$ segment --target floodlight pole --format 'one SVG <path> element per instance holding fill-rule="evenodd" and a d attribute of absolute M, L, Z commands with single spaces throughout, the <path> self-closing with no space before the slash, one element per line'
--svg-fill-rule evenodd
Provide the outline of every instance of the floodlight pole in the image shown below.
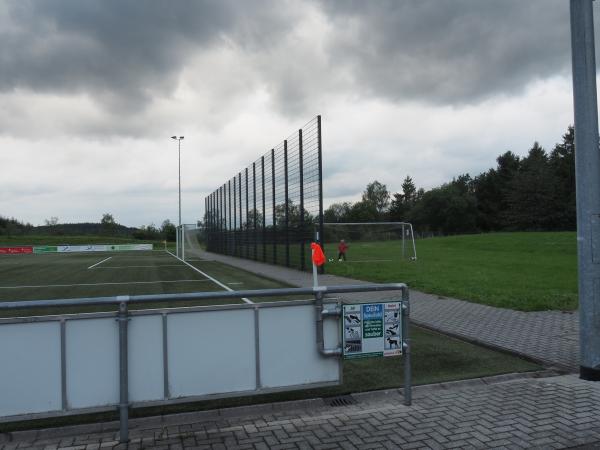
<path fill-rule="evenodd" d="M 178 181 L 179 179 L 178 188 L 178 195 L 179 213 L 178 211 L 179 221 L 178 220 L 179 229 L 177 234 L 179 241 L 183 242 L 183 234 L 181 230 L 181 171 L 181 142 L 184 138 L 184 136 L 176 137 L 178 136 L 172 136 L 171 138 L 178 141 Z M 179 257 L 179 245 L 177 245 L 176 253 Z M 180 238 L 178 233 L 182 233 L 182 236 Z"/>
<path fill-rule="evenodd" d="M 600 158 L 598 132 L 597 96 L 593 14 L 592 0 L 570 0 L 573 85 L 575 137 L 577 220 L 578 270 L 580 333 L 580 375 L 582 379 L 600 381 Z"/>

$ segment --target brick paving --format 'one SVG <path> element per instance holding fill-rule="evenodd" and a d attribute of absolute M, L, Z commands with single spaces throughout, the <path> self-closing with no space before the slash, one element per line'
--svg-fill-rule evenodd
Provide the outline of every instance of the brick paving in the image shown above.
<path fill-rule="evenodd" d="M 396 390 L 376 393 L 356 394 L 357 404 L 340 407 L 331 407 L 313 402 L 310 407 L 295 407 L 295 403 L 256 406 L 237 409 L 191 413 L 135 420 L 131 424 L 129 449 L 170 449 L 195 448 L 218 449 L 255 449 L 400 448 L 404 449 L 421 448 L 444 449 L 532 448 L 549 449 L 588 445 L 584 448 L 594 448 L 600 441 L 600 383 L 581 381 L 573 374 L 547 378 L 533 378 L 504 381 L 507 377 L 497 377 L 491 381 L 479 380 L 420 387 L 415 388 L 413 406 L 403 406 L 401 394 Z M 18 448 L 89 450 L 127 447 L 117 442 L 117 423 L 108 424 L 55 429 L 0 435 L 0 450 L 12 450 Z"/>
<path fill-rule="evenodd" d="M 487 306 L 456 299 L 442 297 L 411 290 L 411 319 L 414 323 L 486 345 L 507 350 L 571 372 L 579 371 L 579 321 L 577 312 L 546 311 L 540 312 L 523 312 Z M 301 287 L 311 287 L 313 282 L 311 274 L 287 268 L 218 254 L 203 252 L 201 257 L 222 262 L 270 278 Z M 330 285 L 364 284 L 366 282 L 332 275 L 319 276 L 320 285 Z M 346 298 L 361 298 L 376 299 L 386 295 L 385 293 L 349 294 Z"/>

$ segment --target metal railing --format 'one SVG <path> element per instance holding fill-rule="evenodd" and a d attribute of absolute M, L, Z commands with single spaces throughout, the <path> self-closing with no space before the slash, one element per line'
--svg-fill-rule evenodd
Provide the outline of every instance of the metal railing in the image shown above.
<path fill-rule="evenodd" d="M 132 354 L 128 341 L 128 331 L 130 318 L 158 313 L 162 315 L 163 338 L 164 380 L 165 400 L 152 404 L 164 404 L 170 401 L 182 401 L 181 398 L 171 398 L 168 391 L 168 371 L 166 337 L 166 313 L 176 314 L 196 311 L 237 310 L 254 309 L 254 331 L 256 350 L 256 380 L 257 388 L 252 393 L 270 392 L 268 389 L 260 389 L 259 334 L 258 312 L 262 309 L 301 305 L 305 307 L 312 304 L 315 308 L 316 338 L 315 344 L 320 355 L 329 358 L 340 358 L 343 352 L 341 347 L 333 348 L 325 348 L 323 319 L 329 317 L 339 318 L 342 313 L 339 300 L 325 297 L 331 294 L 342 294 L 389 291 L 401 291 L 404 384 L 403 391 L 405 405 L 411 405 L 411 371 L 409 325 L 409 294 L 407 286 L 402 283 L 387 284 L 354 285 L 305 288 L 294 288 L 247 290 L 228 292 L 201 292 L 173 294 L 142 295 L 69 299 L 39 300 L 6 302 L 0 303 L 0 311 L 98 305 L 119 307 L 116 316 L 118 324 L 118 343 L 119 399 L 118 408 L 120 419 L 120 442 L 128 442 L 128 427 L 129 409 L 132 405 L 129 394 L 130 381 L 129 374 L 129 358 Z M 130 311 L 129 306 L 168 301 L 229 300 L 242 298 L 270 298 L 300 295 L 313 295 L 315 300 L 269 302 L 261 303 L 175 308 Z M 41 322 L 52 320 L 60 320 L 61 360 L 62 412 L 67 410 L 66 392 L 65 319 L 88 319 L 94 317 L 114 317 L 114 313 L 104 313 L 78 314 L 66 316 L 51 316 L 25 317 L 0 319 L 0 326 L 6 324 Z M 219 397 L 211 394 L 211 398 Z"/>

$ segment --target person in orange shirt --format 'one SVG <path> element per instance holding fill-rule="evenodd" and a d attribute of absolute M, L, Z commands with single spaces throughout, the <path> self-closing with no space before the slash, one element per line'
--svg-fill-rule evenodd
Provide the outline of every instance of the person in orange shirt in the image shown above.
<path fill-rule="evenodd" d="M 338 261 L 342 262 L 342 258 L 345 262 L 346 260 L 346 254 L 348 247 L 348 246 L 343 238 L 339 243 L 338 248 Z"/>

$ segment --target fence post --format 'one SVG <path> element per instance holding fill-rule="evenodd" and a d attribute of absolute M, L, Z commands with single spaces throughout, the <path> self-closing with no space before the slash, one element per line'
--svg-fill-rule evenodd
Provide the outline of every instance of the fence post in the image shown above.
<path fill-rule="evenodd" d="M 249 251 L 250 253 L 249 244 L 249 235 L 248 237 L 249 231 L 249 197 L 248 184 L 249 186 L 248 179 L 248 167 L 245 170 L 245 191 L 246 197 L 245 201 L 246 209 L 246 220 L 245 225 L 243 228 L 244 241 L 245 251 L 245 257 L 249 259 Z"/>
<path fill-rule="evenodd" d="M 242 206 L 242 189 L 241 172 L 239 172 L 238 177 L 238 183 L 239 205 L 239 230 L 237 233 L 238 237 L 237 242 L 238 252 L 237 256 L 242 258 L 242 250 L 243 242 L 242 240 L 243 236 L 242 219 L 243 221 Z"/>
<path fill-rule="evenodd" d="M 233 230 L 232 228 L 233 236 L 233 256 L 237 256 L 238 251 L 237 228 L 237 198 L 236 179 L 236 175 L 233 178 Z"/>
<path fill-rule="evenodd" d="M 317 126 L 318 148 L 318 166 L 319 200 L 319 234 L 320 244 L 323 250 L 325 250 L 324 220 L 323 215 L 323 192 L 322 157 L 322 136 L 321 117 L 319 114 L 317 117 Z M 325 272 L 325 266 L 324 264 L 320 266 L 321 270 L 321 274 Z"/>
<path fill-rule="evenodd" d="M 228 180 L 228 190 L 229 210 L 229 214 L 228 235 L 228 254 L 232 255 L 232 246 L 233 248 L 232 241 L 232 206 L 232 197 L 231 184 L 231 180 L 232 179 Z"/>
<path fill-rule="evenodd" d="M 264 159 L 264 155 L 261 158 L 261 166 L 262 180 L 261 184 L 262 188 L 262 236 L 263 256 L 262 258 L 263 262 L 266 262 L 266 213 L 265 185 L 265 178 Z"/>
<path fill-rule="evenodd" d="M 257 217 L 257 212 L 256 189 L 256 164 L 257 163 L 253 162 L 253 222 L 254 244 L 254 260 L 258 260 L 258 246 Z"/>
<path fill-rule="evenodd" d="M 411 366 L 411 349 L 409 327 L 410 308 L 408 288 L 405 287 L 402 291 L 402 334 L 403 356 L 404 362 L 403 366 L 404 376 L 403 390 L 404 398 L 404 403 L 406 406 L 410 406 L 412 402 L 412 389 Z"/>
<path fill-rule="evenodd" d="M 300 266 L 302 271 L 306 270 L 305 251 L 305 241 L 304 218 L 304 177 L 303 148 L 303 140 L 302 129 L 299 129 L 299 177 L 300 199 L 300 211 L 299 226 L 300 230 L 299 234 L 300 238 Z"/>
<path fill-rule="evenodd" d="M 284 185 L 285 195 L 285 259 L 286 267 L 290 267 L 290 263 L 289 222 L 289 190 L 288 167 L 288 155 L 287 140 L 284 140 L 284 175 L 285 181 Z"/>
<path fill-rule="evenodd" d="M 275 159 L 274 148 L 271 151 L 271 164 L 272 186 L 272 209 L 273 207 L 272 215 L 273 223 L 272 227 L 273 245 L 273 264 L 277 264 L 277 235 L 276 212 L 276 194 L 275 171 Z"/>
<path fill-rule="evenodd" d="M 128 315 L 127 301 L 122 301 L 119 305 L 119 310 L 117 319 L 119 326 L 119 369 L 120 391 L 119 416 L 120 416 L 120 442 L 124 443 L 128 442 L 128 410 L 129 406 L 128 391 Z"/>

